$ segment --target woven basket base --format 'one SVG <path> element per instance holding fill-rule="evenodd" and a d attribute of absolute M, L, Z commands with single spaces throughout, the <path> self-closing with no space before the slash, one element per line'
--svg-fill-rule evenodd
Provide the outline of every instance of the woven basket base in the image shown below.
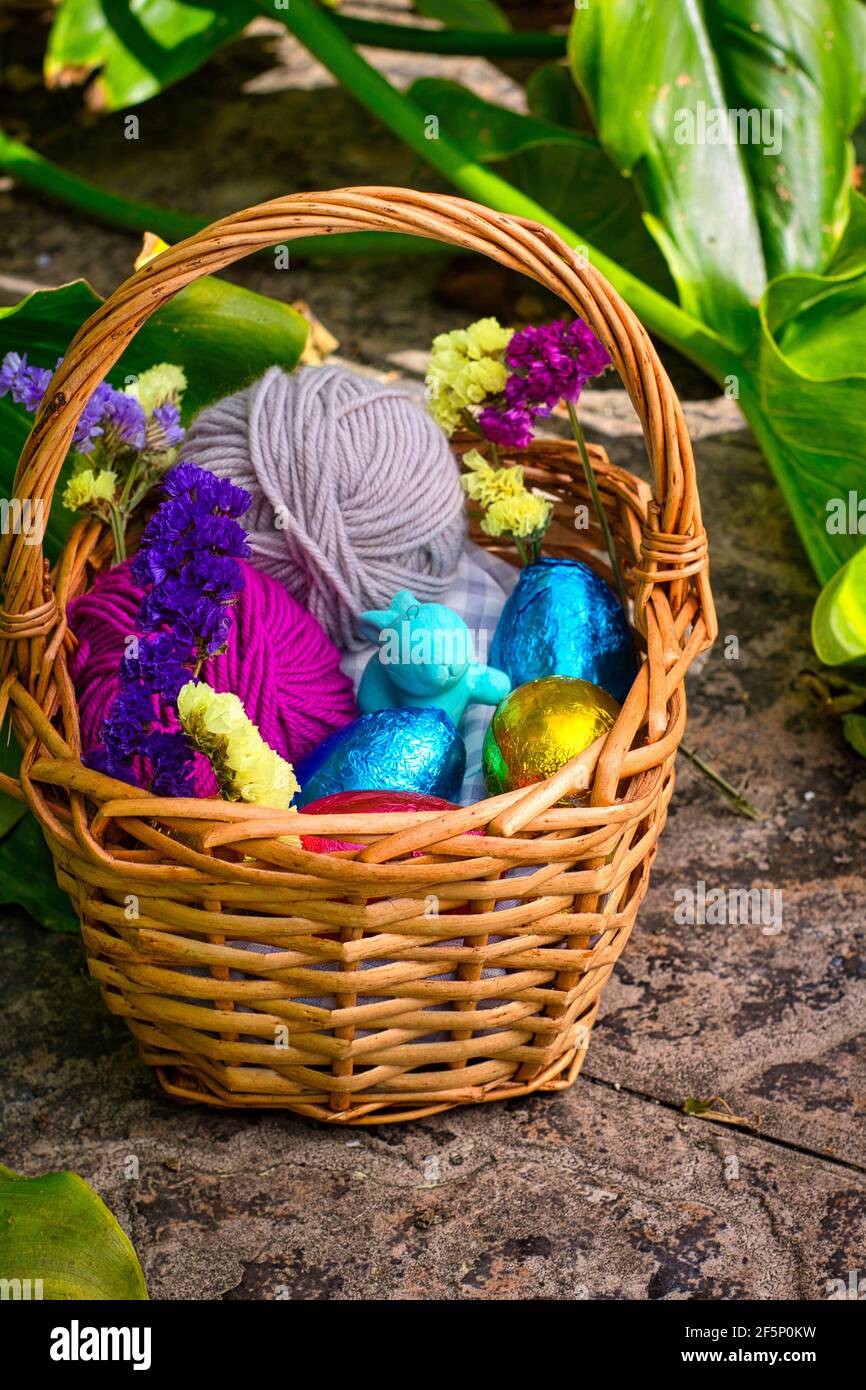
<path fill-rule="evenodd" d="M 580 1048 L 567 1052 L 535 1077 L 526 1081 L 498 1082 L 489 1087 L 467 1088 L 461 1097 L 447 1102 L 417 1103 L 414 1107 L 396 1099 L 363 1100 L 347 1109 L 336 1111 L 327 1106 L 285 1096 L 266 1096 L 225 1090 L 212 1076 L 172 1064 L 165 1065 L 165 1059 L 140 1048 L 142 1060 L 153 1066 L 162 1090 L 175 1099 L 191 1104 L 202 1104 L 225 1109 L 249 1108 L 286 1110 L 326 1123 L 342 1125 L 374 1125 L 403 1122 L 422 1118 L 463 1106 L 513 1099 L 539 1092 L 567 1091 L 577 1079 L 584 1063 L 598 1008 L 597 1002 L 582 1021 L 587 1030 L 585 1041 Z"/>

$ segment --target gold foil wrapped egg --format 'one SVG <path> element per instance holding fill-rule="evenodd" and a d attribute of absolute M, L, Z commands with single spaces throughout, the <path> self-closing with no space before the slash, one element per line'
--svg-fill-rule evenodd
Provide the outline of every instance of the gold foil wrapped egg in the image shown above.
<path fill-rule="evenodd" d="M 516 688 L 497 707 L 485 737 L 483 752 L 483 772 L 489 794 L 494 795 L 542 781 L 612 728 L 620 711 L 619 703 L 600 687 L 581 679 L 555 675 L 531 681 Z"/>

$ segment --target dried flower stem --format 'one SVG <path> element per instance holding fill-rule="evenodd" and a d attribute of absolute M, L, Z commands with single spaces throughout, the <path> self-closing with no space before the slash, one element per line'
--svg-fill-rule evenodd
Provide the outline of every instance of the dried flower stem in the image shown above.
<path fill-rule="evenodd" d="M 567 400 L 567 407 L 572 430 L 580 455 L 586 481 L 614 575 L 618 596 L 627 620 L 629 611 L 628 596 L 617 553 L 607 518 L 602 505 L 599 491 L 588 453 L 584 433 L 574 403 Z"/>
<path fill-rule="evenodd" d="M 114 565 L 122 563 L 127 557 L 125 534 L 125 524 L 123 516 L 117 505 L 110 503 L 108 508 L 110 527 L 113 540 L 115 556 Z"/>

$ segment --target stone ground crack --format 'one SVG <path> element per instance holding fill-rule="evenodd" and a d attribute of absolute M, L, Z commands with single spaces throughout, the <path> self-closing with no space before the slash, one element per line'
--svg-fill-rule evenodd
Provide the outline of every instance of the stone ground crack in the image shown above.
<path fill-rule="evenodd" d="M 582 1072 L 582 1078 L 593 1085 L 658 1106 L 676 1115 L 683 1120 L 697 1120 L 718 1130 L 733 1130 L 784 1151 L 820 1161 L 824 1164 L 866 1176 L 866 1163 L 860 1164 L 765 1133 L 758 1128 L 723 1125 L 719 1122 L 687 1114 L 676 1103 L 624 1084 L 612 1082 L 591 1074 L 585 1067 Z"/>

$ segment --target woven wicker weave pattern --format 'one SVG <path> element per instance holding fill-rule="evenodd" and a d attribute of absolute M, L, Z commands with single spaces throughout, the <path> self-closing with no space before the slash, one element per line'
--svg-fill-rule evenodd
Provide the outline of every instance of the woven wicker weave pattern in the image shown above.
<path fill-rule="evenodd" d="M 161 254 L 124 283 L 79 331 L 48 391 L 18 467 L 16 497 L 43 500 L 46 512 L 81 409 L 147 317 L 186 284 L 262 247 L 317 233 L 383 229 L 426 236 L 483 253 L 545 285 L 586 320 L 609 350 L 644 428 L 653 489 L 590 450 L 600 492 L 635 600 L 635 622 L 646 658 L 612 731 L 545 783 L 449 813 L 313 817 L 218 801 L 159 799 L 82 767 L 75 700 L 67 671 L 66 604 L 109 558 L 109 541 L 92 520 L 77 524 L 52 575 L 25 537 L 6 535 L 0 549 L 4 594 L 0 618 L 0 713 L 9 709 L 24 752 L 20 782 L 0 776 L 0 786 L 27 800 L 41 822 L 63 885 L 80 915 L 89 966 L 111 1011 L 124 1017 L 169 1093 L 218 1105 L 277 1106 L 338 1123 L 376 1123 L 572 1084 L 582 1064 L 600 993 L 633 926 L 673 787 L 673 766 L 685 723 L 684 677 L 693 658 L 714 640 L 716 628 L 692 454 L 679 402 L 641 325 L 603 278 L 545 229 L 455 198 L 390 188 L 365 188 L 282 198 L 228 218 Z M 597 529 L 574 531 L 574 506 L 589 502 L 576 452 L 569 444 L 533 444 L 525 462 L 527 478 L 556 501 L 547 551 L 583 559 L 603 573 Z M 366 846 L 347 855 L 315 855 L 286 844 L 281 835 L 324 834 Z M 559 807 L 563 795 L 585 789 L 583 805 Z"/>

